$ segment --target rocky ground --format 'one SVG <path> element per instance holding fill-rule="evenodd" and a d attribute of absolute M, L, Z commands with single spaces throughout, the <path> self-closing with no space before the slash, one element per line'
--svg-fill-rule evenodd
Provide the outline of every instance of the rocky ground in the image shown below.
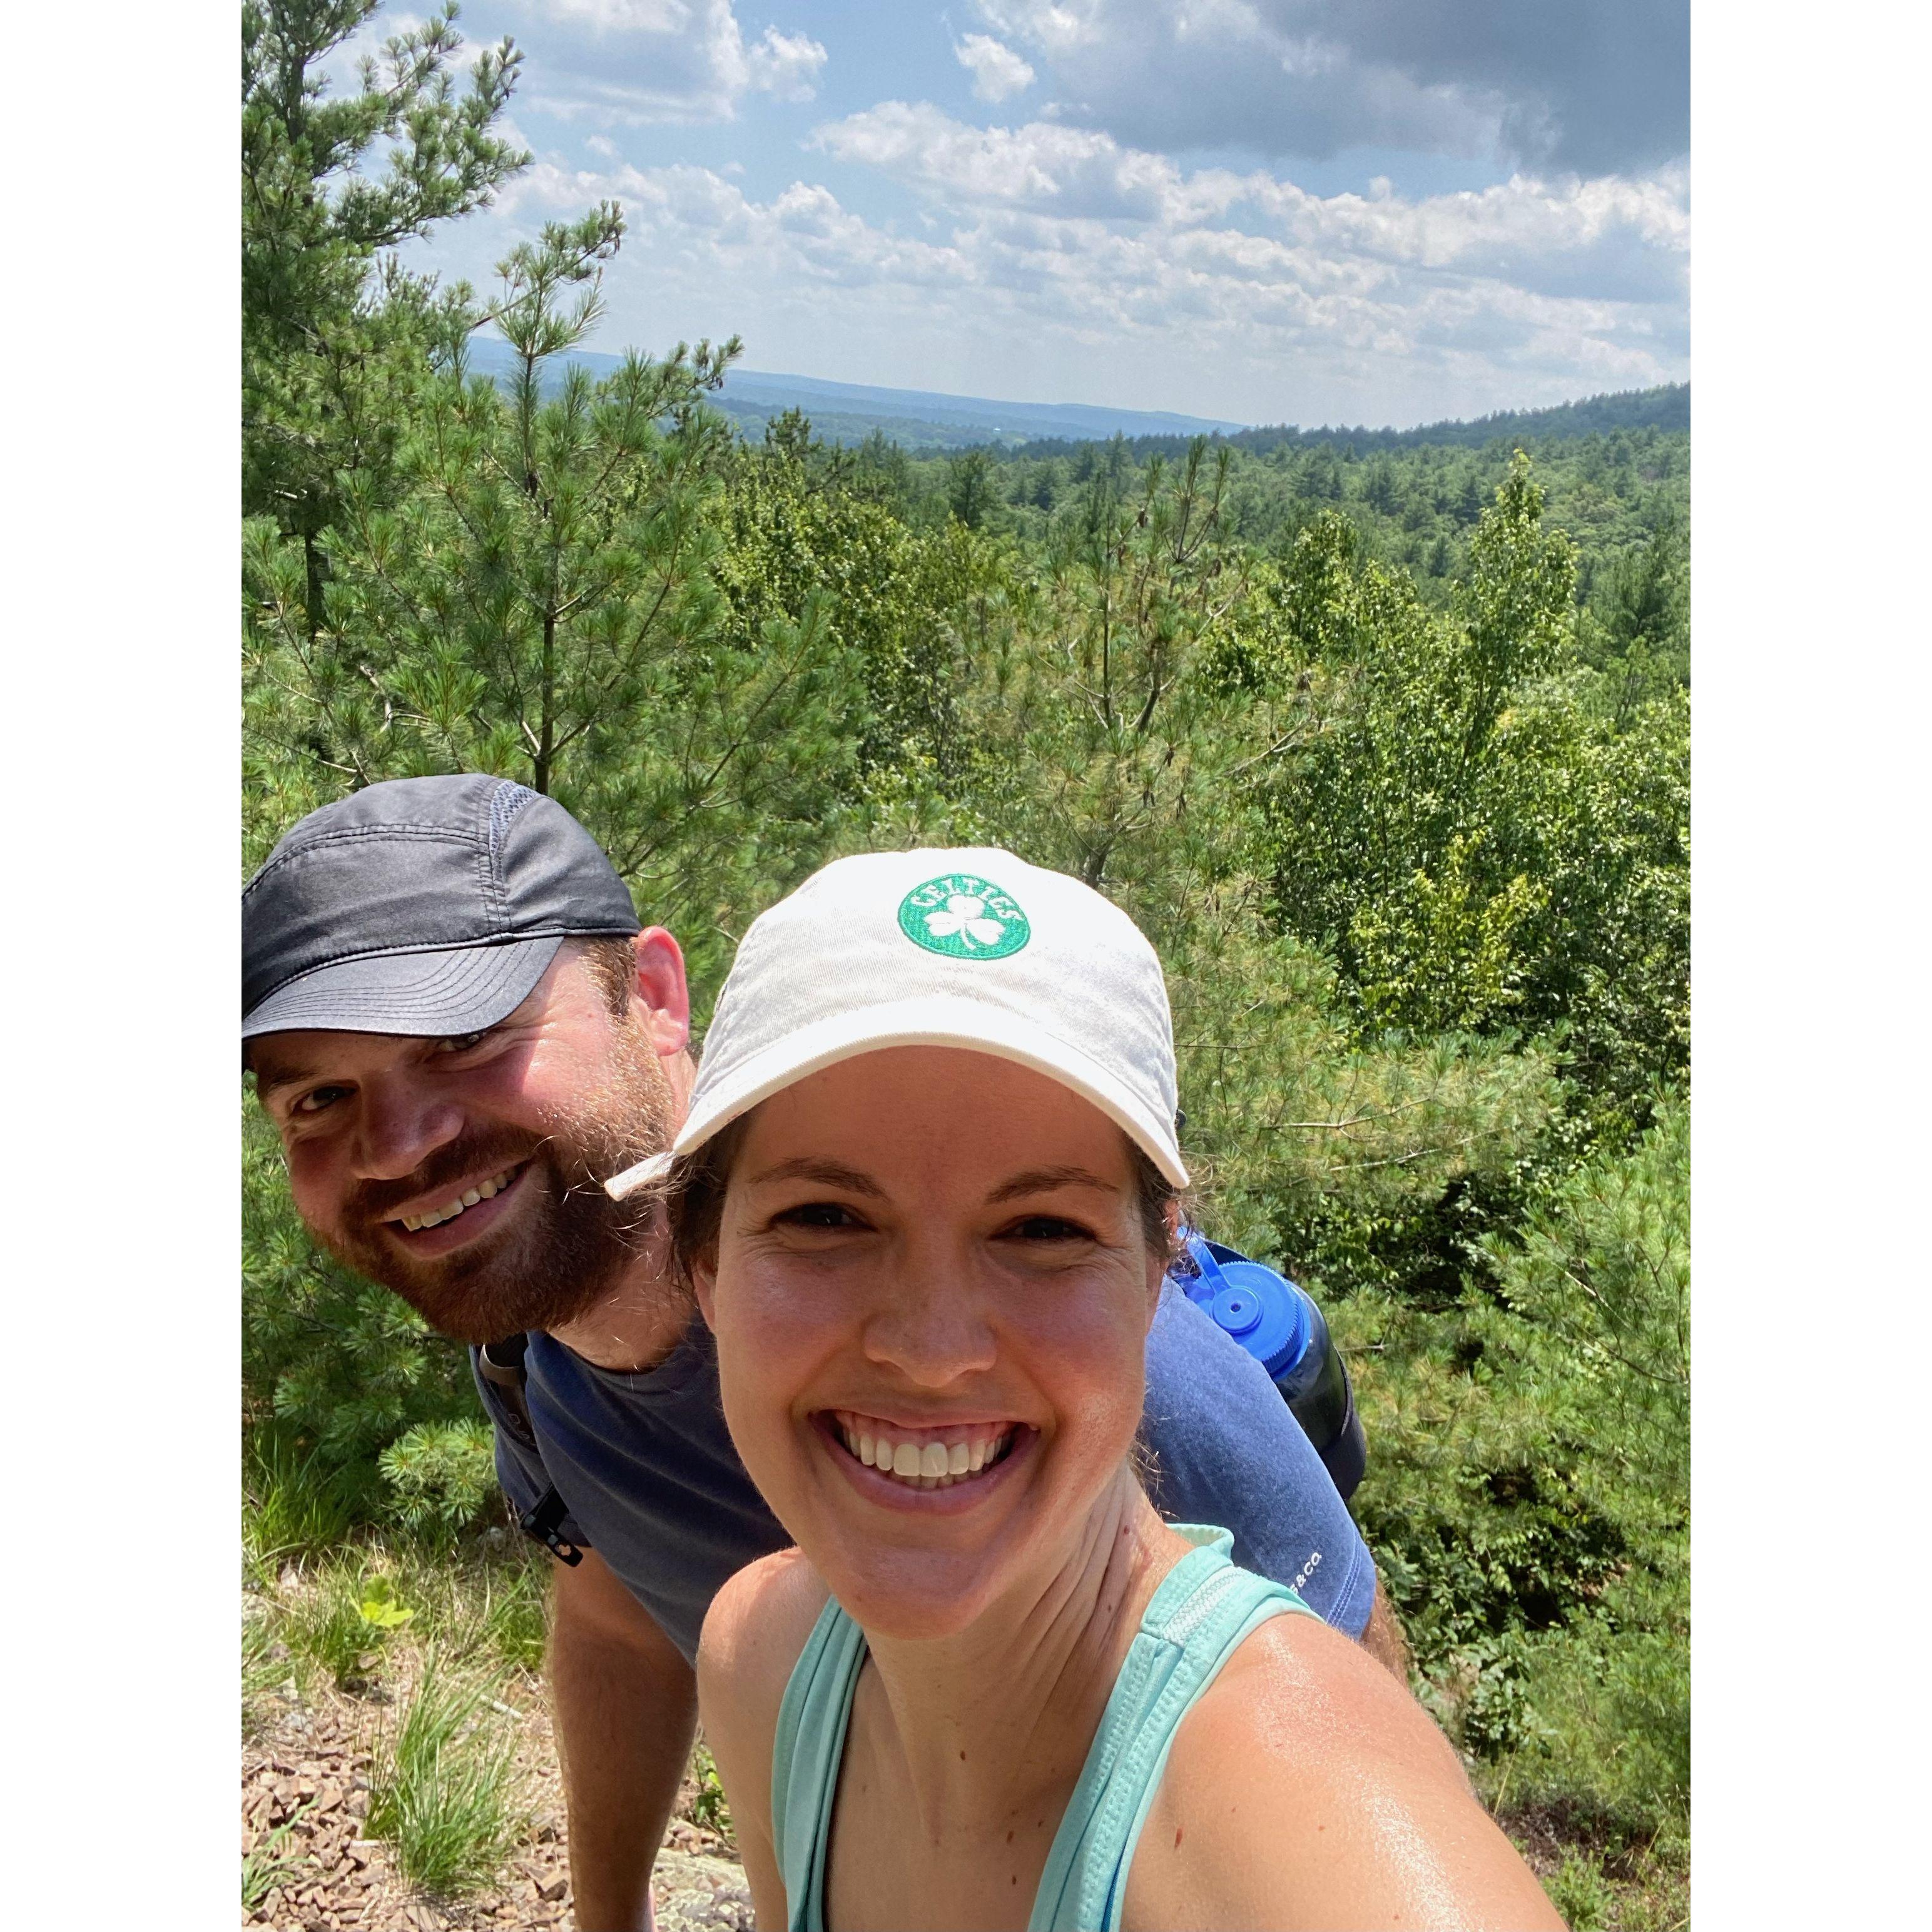
<path fill-rule="evenodd" d="M 458 1900 L 431 1900 L 414 1891 L 397 1874 L 386 1846 L 363 1836 L 374 1748 L 390 1712 L 371 1700 L 326 1694 L 272 1700 L 266 1720 L 243 1747 L 242 1854 L 274 1882 L 243 1924 L 301 1932 L 354 1928 L 388 1932 L 474 1932 L 474 1929 L 573 1928 L 561 1786 L 547 1719 L 539 1708 L 519 1715 L 520 1760 L 532 1826 L 496 1887 Z M 698 1793 L 687 1786 L 657 1862 L 653 1889 L 661 1932 L 752 1932 L 754 1920 L 741 1870 L 726 1842 L 689 1816 Z"/>

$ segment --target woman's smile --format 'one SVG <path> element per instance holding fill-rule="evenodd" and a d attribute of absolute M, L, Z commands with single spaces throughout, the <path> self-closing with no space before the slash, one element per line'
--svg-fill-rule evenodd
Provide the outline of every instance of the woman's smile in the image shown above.
<path fill-rule="evenodd" d="M 1039 1439 L 1039 1431 L 1016 1420 L 985 1421 L 922 1428 L 885 1420 L 860 1411 L 838 1408 L 815 1412 L 812 1421 L 828 1454 L 859 1495 L 890 1508 L 951 1515 L 972 1508 L 1000 1489 Z"/>

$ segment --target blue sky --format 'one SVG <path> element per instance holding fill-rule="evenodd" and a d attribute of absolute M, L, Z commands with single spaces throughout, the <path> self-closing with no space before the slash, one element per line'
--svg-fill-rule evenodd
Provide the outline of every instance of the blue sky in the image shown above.
<path fill-rule="evenodd" d="M 511 118 L 536 161 L 489 212 L 457 226 L 412 259 L 483 286 L 511 242 L 605 196 L 620 200 L 632 224 L 594 347 L 659 350 L 680 339 L 741 334 L 751 368 L 1007 398 L 1163 409 L 1248 422 L 1410 423 L 1683 379 L 1688 368 L 1688 52 L 1685 0 L 970 0 L 862 5 L 758 0 L 472 0 L 462 23 L 472 41 L 512 34 L 526 56 Z M 401 3 L 376 16 L 375 38 L 412 17 Z"/>

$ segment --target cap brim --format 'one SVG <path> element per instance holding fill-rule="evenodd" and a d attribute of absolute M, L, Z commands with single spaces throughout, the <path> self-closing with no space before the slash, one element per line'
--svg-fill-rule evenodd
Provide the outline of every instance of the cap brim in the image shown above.
<path fill-rule="evenodd" d="M 835 1064 L 888 1048 L 921 1045 L 959 1047 L 1024 1065 L 1078 1094 L 1116 1123 L 1174 1186 L 1185 1188 L 1190 1182 L 1171 1123 L 1154 1118 L 1139 1097 L 1078 1046 L 1013 1013 L 942 994 L 842 1013 L 791 1034 L 737 1067 L 706 1093 L 701 1073 L 692 1112 L 673 1144 L 675 1155 L 686 1155 L 770 1095 Z"/>
<path fill-rule="evenodd" d="M 445 1037 L 476 1031 L 494 1024 L 512 1012 L 534 989 L 563 941 L 554 934 L 480 946 L 357 957 L 318 968 L 276 989 L 244 1017 L 242 1040 L 272 1032 L 322 1030 Z"/>

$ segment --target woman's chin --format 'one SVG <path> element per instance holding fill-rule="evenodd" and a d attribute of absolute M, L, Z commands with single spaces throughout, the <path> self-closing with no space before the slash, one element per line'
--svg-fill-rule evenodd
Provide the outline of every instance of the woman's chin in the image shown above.
<path fill-rule="evenodd" d="M 940 1641 L 957 1636 L 983 1612 L 987 1592 L 984 1575 L 962 1574 L 956 1566 L 933 1566 L 927 1574 L 916 1574 L 908 1567 L 897 1566 L 884 1575 L 872 1570 L 856 1573 L 849 1564 L 841 1564 L 825 1579 L 846 1612 L 872 1638 L 907 1642 Z"/>

